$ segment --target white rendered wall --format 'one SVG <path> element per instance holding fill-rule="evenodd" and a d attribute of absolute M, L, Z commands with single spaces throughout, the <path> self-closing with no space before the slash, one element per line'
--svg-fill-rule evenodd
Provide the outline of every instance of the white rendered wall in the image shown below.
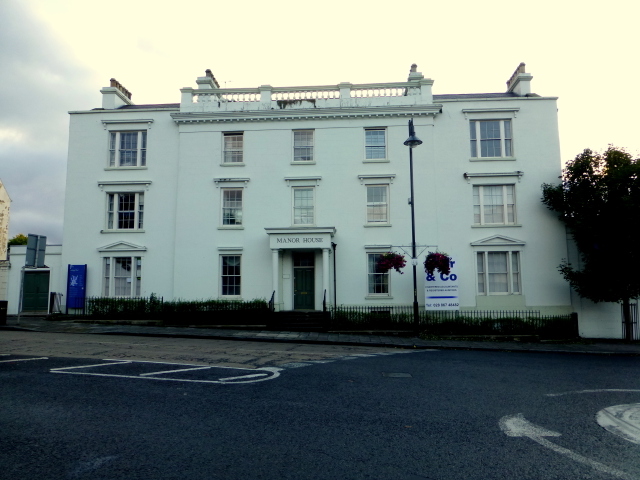
<path fill-rule="evenodd" d="M 91 112 L 72 115 L 66 203 L 63 264 L 89 264 L 87 295 L 101 295 L 103 247 L 122 241 L 145 249 L 141 252 L 123 251 L 114 255 L 143 257 L 142 296 L 153 293 L 166 298 L 214 298 L 219 296 L 219 254 L 234 251 L 242 254 L 242 299 L 269 298 L 272 291 L 272 257 L 265 228 L 291 227 L 292 189 L 285 177 L 321 177 L 315 189 L 316 227 L 335 227 L 337 300 L 338 304 L 411 304 L 412 296 L 410 266 L 404 276 L 391 271 L 391 295 L 373 300 L 367 297 L 366 246 L 409 246 L 411 238 L 409 195 L 408 148 L 402 145 L 407 136 L 407 117 L 397 116 L 349 119 L 296 119 L 284 121 L 207 122 L 176 125 L 167 111 L 132 110 Z M 414 150 L 416 237 L 418 244 L 435 246 L 455 256 L 461 269 L 462 307 L 486 309 L 535 309 L 570 312 L 569 288 L 555 270 L 566 253 L 563 228 L 540 201 L 542 183 L 556 181 L 560 168 L 555 99 L 514 98 L 489 101 L 444 102 L 441 115 L 415 117 L 416 133 L 425 143 Z M 475 250 L 470 243 L 498 234 L 526 242 L 521 249 L 522 295 L 476 296 Z M 106 195 L 97 182 L 151 181 L 145 194 L 144 232 L 101 233 L 106 223 Z M 120 129 L 114 125 L 103 126 L 102 120 L 153 119 L 148 134 L 147 169 L 107 169 L 109 129 Z M 515 183 L 519 226 L 473 227 L 472 187 L 474 183 Z M 512 118 L 515 160 L 471 162 L 469 148 L 469 122 L 473 118 Z M 390 190 L 390 226 L 366 226 L 366 189 L 358 175 L 392 175 Z M 217 178 L 249 178 L 243 191 L 243 229 L 221 229 L 221 188 L 227 184 L 213 182 Z M 364 162 L 364 131 L 365 127 L 387 127 L 387 162 Z M 223 131 L 244 131 L 244 166 L 222 166 Z M 292 164 L 293 134 L 294 129 L 314 129 L 314 163 Z M 281 254 L 283 299 L 290 304 L 290 254 Z M 519 177 L 465 180 L 464 173 L 517 172 L 525 172 Z M 518 113 L 465 115 L 462 109 L 515 109 Z M 322 284 L 322 256 L 318 254 L 316 287 Z M 419 297 L 423 288 L 422 262 L 427 252 L 421 247 Z M 139 128 L 127 123 L 126 129 Z"/>

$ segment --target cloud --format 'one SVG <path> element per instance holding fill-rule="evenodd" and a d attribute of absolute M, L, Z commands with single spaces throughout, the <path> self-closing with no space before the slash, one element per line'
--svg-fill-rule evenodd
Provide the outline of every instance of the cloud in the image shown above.
<path fill-rule="evenodd" d="M 49 241 L 61 243 L 64 185 L 68 136 L 68 111 L 95 103 L 96 94 L 90 71 L 77 63 L 67 52 L 64 45 L 55 37 L 48 26 L 40 21 L 25 7 L 25 2 L 9 1 L 0 2 L 0 86 L 0 176 L 12 200 L 10 214 L 10 236 L 20 233 L 36 233 L 48 236 Z"/>

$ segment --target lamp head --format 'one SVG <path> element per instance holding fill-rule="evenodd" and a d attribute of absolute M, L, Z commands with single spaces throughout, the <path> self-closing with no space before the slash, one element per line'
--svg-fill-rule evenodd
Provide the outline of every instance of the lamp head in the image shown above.
<path fill-rule="evenodd" d="M 413 122 L 413 119 L 409 119 L 409 137 L 404 143 L 405 146 L 409 146 L 410 148 L 414 148 L 419 145 L 423 143 L 415 134 L 415 130 Z"/>

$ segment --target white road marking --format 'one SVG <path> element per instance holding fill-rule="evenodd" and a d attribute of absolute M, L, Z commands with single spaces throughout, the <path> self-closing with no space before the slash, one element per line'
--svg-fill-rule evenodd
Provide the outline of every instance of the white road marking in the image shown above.
<path fill-rule="evenodd" d="M 519 414 L 502 417 L 499 422 L 500 428 L 507 436 L 516 437 L 527 437 L 541 445 L 567 457 L 575 461 L 586 465 L 596 470 L 626 480 L 638 480 L 638 478 L 621 471 L 608 466 L 580 455 L 570 450 L 555 444 L 544 438 L 549 436 L 556 437 L 562 436 L 561 434 L 535 425 L 526 420 L 520 412 Z"/>
<path fill-rule="evenodd" d="M 589 389 L 591 390 L 572 391 L 559 393 L 555 393 L 545 394 L 545 396 L 552 397 L 567 395 L 575 394 L 592 393 L 617 392 L 640 392 L 640 389 Z"/>
<path fill-rule="evenodd" d="M 241 376 L 220 378 L 219 380 L 221 381 L 225 381 L 242 379 L 259 377 L 263 377 L 269 375 L 265 373 L 262 374 L 253 374 Z"/>
<path fill-rule="evenodd" d="M 608 431 L 615 434 L 628 441 L 638 444 L 640 444 L 640 403 L 635 404 L 619 405 L 608 407 L 599 411 L 596 415 L 596 420 L 599 425 Z"/>
<path fill-rule="evenodd" d="M 51 373 L 123 378 L 198 383 L 228 384 L 235 383 L 253 383 L 277 378 L 280 374 L 281 368 L 273 367 L 265 367 L 254 369 L 230 367 L 226 366 L 206 366 L 190 364 L 185 364 L 165 362 L 143 361 L 136 361 L 104 359 L 106 363 L 76 366 L 72 367 L 65 367 L 50 369 Z M 145 364 L 182 366 L 195 368 L 185 368 L 143 373 L 136 375 L 127 375 L 74 371 L 69 371 L 111 365 L 116 365 L 139 364 L 137 363 Z M 226 377 L 215 380 L 205 380 L 159 377 L 151 376 L 156 375 L 174 373 L 178 374 L 182 372 L 197 370 L 214 369 L 219 369 L 236 370 L 263 372 L 267 372 L 231 377 Z"/>
<path fill-rule="evenodd" d="M 48 357 L 39 357 L 37 358 L 15 359 L 5 360 L 0 360 L 0 363 L 21 362 L 24 361 L 28 361 L 41 360 L 48 359 Z"/>
<path fill-rule="evenodd" d="M 182 372 L 207 369 L 213 368 L 209 366 L 201 366 L 203 367 L 198 367 L 183 369 L 178 369 L 163 371 L 157 372 L 143 373 L 139 376 L 158 375 L 170 373 Z"/>
<path fill-rule="evenodd" d="M 310 363 L 304 363 L 297 362 L 293 363 L 289 363 L 282 365 L 280 365 L 284 368 L 294 368 L 307 367 L 313 365 Z"/>
<path fill-rule="evenodd" d="M 60 371 L 67 370 L 78 369 L 96 367 L 112 365 L 119 365 L 128 364 L 132 361 L 115 361 L 117 362 L 108 363 L 94 364 L 77 366 L 69 367 L 62 367 L 50 369 L 51 372 L 56 373 L 67 373 Z"/>

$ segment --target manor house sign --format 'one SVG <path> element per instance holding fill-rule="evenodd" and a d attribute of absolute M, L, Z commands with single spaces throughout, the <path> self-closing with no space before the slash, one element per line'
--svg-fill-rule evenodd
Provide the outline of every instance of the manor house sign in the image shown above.
<path fill-rule="evenodd" d="M 331 248 L 331 238 L 335 233 L 335 227 L 312 227 L 308 228 L 269 228 L 265 229 L 269 235 L 270 239 L 270 249 L 316 249 Z"/>

